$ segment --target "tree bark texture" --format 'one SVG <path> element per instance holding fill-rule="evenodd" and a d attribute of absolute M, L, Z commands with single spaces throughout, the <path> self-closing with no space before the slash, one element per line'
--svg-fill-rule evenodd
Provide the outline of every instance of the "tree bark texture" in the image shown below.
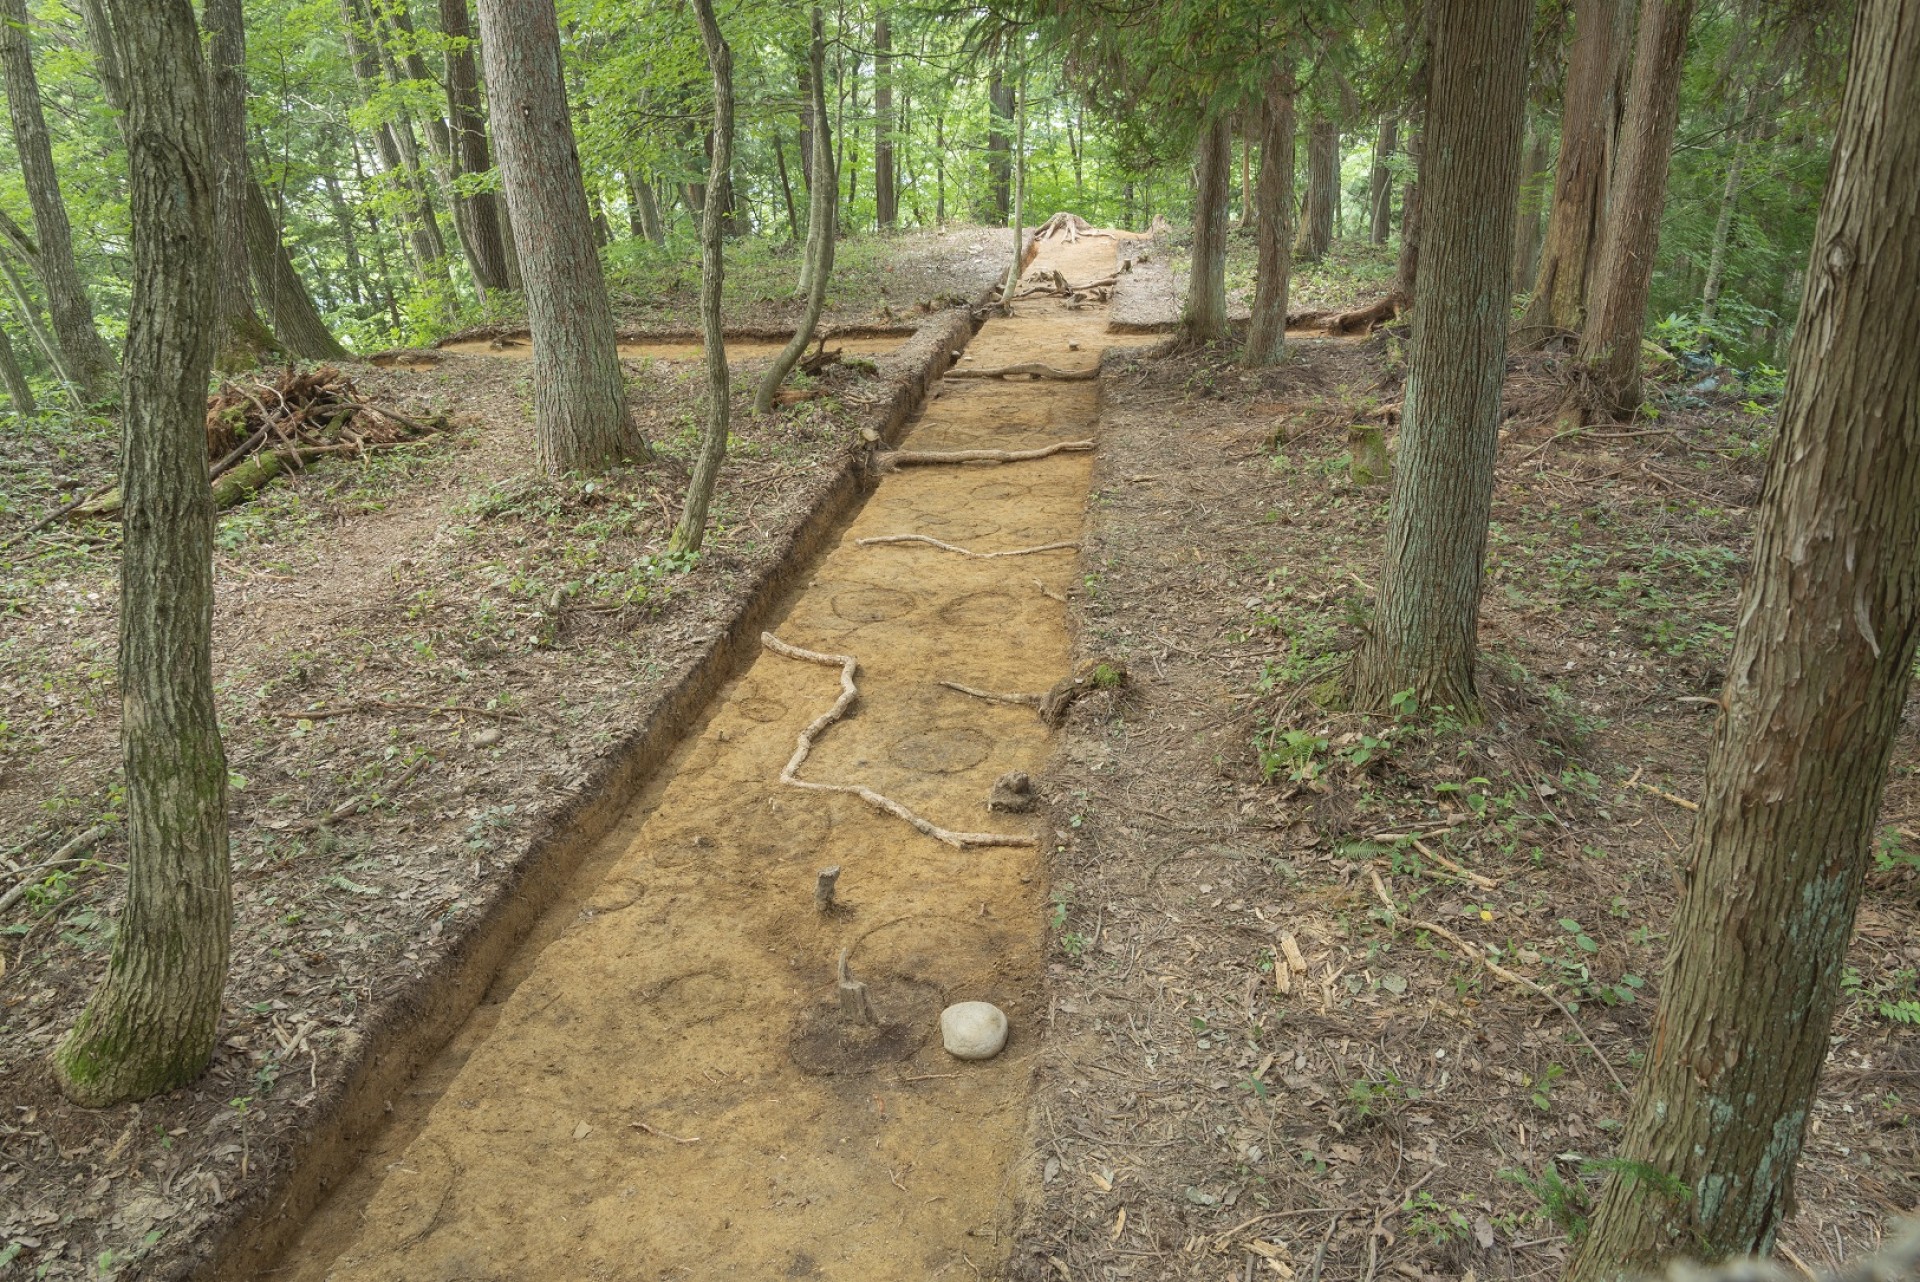
<path fill-rule="evenodd" d="M 1308 170 L 1303 212 L 1293 255 L 1301 261 L 1317 261 L 1330 250 L 1333 238 L 1339 174 L 1339 133 L 1337 124 L 1326 115 L 1315 115 L 1310 122 L 1308 133 Z"/>
<path fill-rule="evenodd" d="M 701 446 L 692 471 L 681 517 L 669 541 L 670 552 L 695 553 L 702 547 L 711 499 L 725 454 L 730 422 L 730 387 L 722 318 L 725 225 L 729 215 L 718 198 L 708 201 L 701 223 L 702 263 L 700 306 L 708 383 L 708 415 Z M 709 191 L 718 189 L 730 171 L 735 126 L 732 52 L 715 18 L 711 0 L 692 0 L 713 82 L 714 122 L 710 137 Z"/>
<path fill-rule="evenodd" d="M 1289 302 L 1292 195 L 1295 146 L 1295 84 L 1291 69 L 1277 69 L 1270 78 L 1261 112 L 1261 162 L 1254 221 L 1257 249 L 1257 270 L 1255 290 L 1243 364 L 1258 369 L 1276 364 L 1284 357 L 1286 321 Z"/>
<path fill-rule="evenodd" d="M 1439 0 L 1434 9 L 1432 75 L 1423 138 L 1422 203 L 1427 245 L 1417 279 L 1407 384 L 1378 606 L 1370 634 L 1355 657 L 1354 698 L 1356 708 L 1385 711 L 1396 694 L 1411 689 L 1420 709 L 1452 707 L 1465 719 L 1479 714 L 1474 675 L 1478 619 L 1504 374 L 1513 240 L 1511 216 L 1518 178 L 1532 4 L 1527 0 Z"/>
<path fill-rule="evenodd" d="M 1531 134 L 1526 151 L 1516 208 L 1513 286 L 1515 292 L 1526 290 L 1533 281 L 1542 239 L 1541 218 L 1550 159 L 1548 137 L 1544 130 L 1534 129 Z"/>
<path fill-rule="evenodd" d="M 203 422 L 214 335 L 213 178 L 208 151 L 207 87 L 199 39 L 188 0 L 112 0 L 112 21 L 134 63 L 127 83 L 133 278 L 128 334 L 121 481 L 124 504 L 119 671 L 127 803 L 128 891 L 104 980 L 55 1054 L 56 1077 L 67 1096 L 89 1108 L 147 1096 L 191 1082 L 212 1057 L 228 964 L 231 900 L 225 806 L 227 773 L 215 712 L 211 657 L 213 512 Z"/>
<path fill-rule="evenodd" d="M 995 226 L 1005 226 L 1010 213 L 1011 177 L 1009 128 L 1012 122 L 1014 107 L 1014 86 L 1006 80 L 1003 67 L 996 64 L 991 74 L 988 96 L 989 122 L 987 142 L 988 188 L 989 198 L 984 221 Z"/>
<path fill-rule="evenodd" d="M 1641 404 L 1641 347 L 1678 113 L 1681 74 L 1694 0 L 1643 0 L 1632 75 L 1613 180 L 1606 231 L 1593 283 L 1589 311 L 1578 348 L 1589 407 L 1612 415 L 1631 413 Z"/>
<path fill-rule="evenodd" d="M 1228 206 L 1231 199 L 1232 161 L 1229 126 L 1225 114 L 1217 115 L 1201 129 L 1194 167 L 1195 191 L 1193 236 L 1187 298 L 1180 324 L 1181 337 L 1187 342 L 1200 343 L 1220 341 L 1227 335 L 1225 272 L 1228 232 Z"/>
<path fill-rule="evenodd" d="M 1648 1055 L 1619 1151 L 1627 1164 L 1608 1180 L 1588 1236 L 1567 1276 L 1581 1282 L 1638 1272 L 1675 1253 L 1717 1258 L 1770 1250 L 1804 1140 L 1870 855 L 1890 752 L 1910 683 L 1920 625 L 1920 369 L 1887 356 L 1920 348 L 1920 208 L 1913 199 L 1913 175 L 1920 170 L 1920 0 L 1866 0 L 1855 17 L 1851 65 L 1788 372 L 1788 381 L 1712 745 Z M 1667 1196 L 1657 1185 L 1671 1181 L 1685 1196 Z M 1660 1180 L 1631 1177 L 1651 1167 Z"/>
<path fill-rule="evenodd" d="M 330 332 L 302 278 L 292 265 L 281 239 L 279 225 L 258 182 L 249 176 L 244 213 L 248 253 L 256 298 L 266 310 L 287 354 L 310 360 L 345 359 L 350 354 Z"/>
<path fill-rule="evenodd" d="M 1381 123 L 1377 143 L 1375 161 L 1370 178 L 1370 241 L 1376 245 L 1386 245 L 1391 233 L 1392 194 L 1393 182 L 1389 163 L 1398 145 L 1398 119 L 1389 115 Z"/>
<path fill-rule="evenodd" d="M 46 297 L 53 332 L 61 348 L 69 374 L 87 399 L 98 400 L 112 393 L 116 368 L 113 355 L 97 331 L 89 298 L 74 258 L 69 218 L 62 199 L 31 52 L 29 18 L 25 0 L 0 0 L 0 80 L 4 80 L 12 135 L 31 209 L 38 254 L 36 265 Z M 202 66 L 196 47 L 194 68 Z"/>
<path fill-rule="evenodd" d="M 1396 261 L 1394 293 L 1403 299 L 1411 301 L 1414 297 L 1418 277 L 1422 229 L 1422 199 L 1421 172 L 1424 161 L 1423 122 L 1417 118 L 1410 127 L 1406 145 L 1406 152 L 1412 173 L 1405 183 L 1402 200 L 1401 241 Z"/>
<path fill-rule="evenodd" d="M 447 40 L 446 81 L 451 139 L 451 166 L 456 183 L 455 216 L 469 249 L 472 268 L 483 289 L 509 289 L 506 252 L 496 193 L 489 191 L 458 195 L 458 179 L 487 173 L 493 167 L 480 100 L 478 70 L 473 51 L 473 32 L 467 0 L 439 0 L 441 31 Z"/>
<path fill-rule="evenodd" d="M 245 33 L 241 0 L 204 0 L 203 21 L 208 34 L 210 143 L 215 195 L 215 368 L 225 373 L 257 366 L 279 349 L 274 337 L 255 311 L 250 295 L 245 206 L 251 174 L 247 155 L 246 116 Z"/>
<path fill-rule="evenodd" d="M 1546 232 L 1529 303 L 1520 324 L 1527 339 L 1539 342 L 1557 333 L 1578 332 L 1585 324 L 1591 278 L 1603 242 L 1610 180 L 1623 97 L 1622 81 L 1632 13 L 1631 0 L 1575 0 L 1573 39 L 1564 94 L 1561 137 Z"/>
<path fill-rule="evenodd" d="M 535 417 L 540 459 L 547 471 L 598 470 L 625 459 L 651 457 L 627 410 L 612 313 L 592 235 L 584 185 L 569 119 L 554 0 L 480 0 L 479 10 L 494 129 L 523 280 L 533 344 Z"/>
<path fill-rule="evenodd" d="M 892 66 L 890 20 L 883 9 L 875 18 L 874 31 L 875 194 L 876 222 L 879 227 L 889 229 L 898 227 L 897 194 L 895 173 Z"/>
<path fill-rule="evenodd" d="M 1028 66 L 1023 61 L 1020 65 L 1016 88 L 1015 135 L 1012 157 L 1015 169 L 1012 220 L 1012 250 L 1009 271 L 1001 292 L 1003 300 L 1011 300 L 1025 265 L 1024 222 L 1026 208 L 1028 161 L 1026 142 Z"/>
<path fill-rule="evenodd" d="M 0 330 L 0 384 L 4 384 L 13 412 L 26 417 L 37 411 L 37 403 L 12 345 L 11 338 L 4 330 Z"/>
<path fill-rule="evenodd" d="M 825 102 L 825 60 L 824 19 L 821 8 L 816 4 L 811 11 L 810 70 L 805 80 L 811 94 L 810 109 L 819 126 L 809 132 L 813 153 L 809 167 L 813 173 L 827 176 L 826 180 L 814 183 L 809 192 L 809 222 L 806 306 L 801 325 L 773 362 L 756 391 L 754 414 L 771 413 L 778 389 L 811 342 L 822 313 L 835 255 L 838 187 Z"/>

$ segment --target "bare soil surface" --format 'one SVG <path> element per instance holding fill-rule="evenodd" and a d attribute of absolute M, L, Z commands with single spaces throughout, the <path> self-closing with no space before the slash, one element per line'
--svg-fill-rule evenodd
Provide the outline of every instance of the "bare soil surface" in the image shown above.
<path fill-rule="evenodd" d="M 704 359 L 704 345 L 697 341 L 622 341 L 617 345 L 622 360 L 700 361 Z M 474 339 L 447 343 L 434 350 L 454 354 L 532 358 L 531 341 L 517 339 Z M 766 364 L 785 347 L 785 342 L 771 339 L 731 339 L 725 343 L 729 364 Z M 856 336 L 828 339 L 827 350 L 839 350 L 851 355 L 872 355 L 889 353 L 898 349 L 907 339 L 907 334 L 880 337 Z"/>
<path fill-rule="evenodd" d="M 1092 456 L 1078 452 L 1009 465 L 909 467 L 887 475 L 776 626 L 786 644 L 859 660 L 854 718 L 822 733 L 799 778 L 866 785 L 947 829 L 1011 835 L 1018 843 L 954 848 L 853 797 L 804 792 L 780 781 L 799 734 L 840 692 L 834 668 L 765 652 L 737 682 L 504 977 L 350 1184 L 315 1218 L 275 1277 L 348 1279 L 572 1277 L 667 1277 L 967 1277 L 998 1270 L 1017 1206 L 1031 1064 L 1044 1038 L 1039 924 L 1045 892 L 1032 818 L 986 809 L 996 779 L 1043 766 L 1051 737 L 1031 707 L 981 700 L 939 685 L 943 679 L 990 691 L 1043 692 L 1068 672 L 1065 591 L 1072 583 Z M 1093 382 L 948 381 L 903 442 L 910 450 L 1029 449 L 1087 436 L 1098 411 Z M 1104 343 L 1105 312 L 1034 300 L 984 325 L 966 352 L 982 368 L 1039 360 L 1066 370 L 1092 368 Z M 936 1028 L 941 1008 L 954 1000 L 991 1000 L 1010 1016 L 1014 1039 L 998 1059 L 968 1063 L 945 1054 Z M 1045 248 L 1033 269 L 1084 274 L 1112 260 L 1111 241 Z M 844 1020 L 834 990 L 840 961 L 870 990 L 877 1026 Z M 987 560 L 917 543 L 869 542 L 913 534 L 977 552 L 1053 549 Z M 839 905 L 824 914 L 813 901 L 816 873 L 838 866 Z"/>
<path fill-rule="evenodd" d="M 1657 420 L 1555 439 L 1545 429 L 1561 387 L 1548 358 L 1513 360 L 1482 633 L 1488 723 L 1387 724 L 1343 712 L 1343 665 L 1370 611 L 1389 489 L 1349 478 L 1349 426 L 1397 418 L 1400 340 L 1392 331 L 1364 344 L 1300 344 L 1280 371 L 1248 376 L 1222 351 L 1110 361 L 1076 629 L 1080 651 L 1126 664 L 1131 686 L 1080 703 L 1046 788 L 1055 806 L 1048 1020 L 1029 1169 L 1042 1196 L 1028 1209 L 1012 1269 L 1022 1279 L 1554 1278 L 1615 1140 L 1648 1031 L 1682 854 L 1702 767 L 1771 420 L 1741 394 L 1664 386 Z M 1913 1093 L 1920 1057 L 1913 1002 L 1920 933 L 1911 844 L 1917 757 L 1911 707 L 1888 791 L 1885 828 L 1782 1253 L 1817 1268 L 1869 1248 L 1920 1196 Z M 1575 1015 L 1497 979 L 1419 922 L 1445 926 L 1557 995 Z"/>

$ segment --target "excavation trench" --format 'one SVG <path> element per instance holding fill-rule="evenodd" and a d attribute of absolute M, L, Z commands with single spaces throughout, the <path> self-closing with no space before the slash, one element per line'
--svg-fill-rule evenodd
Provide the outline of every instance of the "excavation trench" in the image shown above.
<path fill-rule="evenodd" d="M 317 1211 L 272 1275 L 275 1279 L 746 1278 L 971 1278 L 1000 1264 L 1016 1207 L 1031 1065 L 1042 1023 L 1043 862 L 1037 844 L 952 847 L 851 795 L 804 791 L 779 782 L 800 733 L 840 695 L 838 669 L 762 650 L 595 852 L 447 1049 L 416 1080 L 356 1173 Z M 1032 708 L 968 697 L 941 681 L 992 691 L 1043 692 L 1069 670 L 1065 596 L 1079 564 L 1073 547 L 981 560 L 921 542 L 860 543 L 907 533 L 982 552 L 1077 541 L 1093 469 L 1086 451 L 1000 466 L 916 466 L 891 472 L 816 563 L 772 629 L 788 645 L 858 659 L 858 697 L 848 718 L 820 732 L 799 779 L 866 786 L 946 829 L 1039 837 L 1037 815 L 990 813 L 984 803 L 1001 775 L 1041 769 L 1050 738 Z M 1096 381 L 950 379 L 940 382 L 903 443 L 912 450 L 1027 449 L 1093 435 L 1099 390 Z M 968 369 L 1036 362 L 1067 371 L 1094 369 L 1106 339 L 1104 308 L 1033 297 L 984 324 L 968 348 Z M 1012 1039 L 998 1059 L 970 1063 L 946 1055 L 936 1025 L 943 1005 L 968 998 L 995 1002 L 1011 1017 Z M 1032 269 L 1092 280 L 1113 268 L 1112 240 L 1042 244 Z M 837 1015 L 836 961 L 844 952 L 852 977 L 867 984 L 877 1025 L 850 1027 Z M 838 908 L 815 908 L 815 874 L 839 865 Z"/>

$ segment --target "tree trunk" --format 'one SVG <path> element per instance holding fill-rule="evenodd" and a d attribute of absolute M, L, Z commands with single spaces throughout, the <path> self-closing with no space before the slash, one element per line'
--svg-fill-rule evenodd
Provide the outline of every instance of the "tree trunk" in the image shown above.
<path fill-rule="evenodd" d="M 1255 225 L 1258 253 L 1255 295 L 1243 363 L 1255 369 L 1275 365 L 1284 357 L 1286 318 L 1289 303 L 1292 194 L 1296 130 L 1294 100 L 1295 86 L 1291 68 L 1279 68 L 1270 77 L 1262 112 L 1261 162 Z"/>
<path fill-rule="evenodd" d="M 198 33 L 187 5 L 176 0 L 114 0 L 111 21 L 135 62 L 127 84 L 133 284 L 128 331 L 121 483 L 124 500 L 119 675 L 129 854 L 126 904 L 118 922 L 106 977 L 55 1054 L 55 1073 L 62 1091 L 82 1106 L 99 1107 L 176 1088 L 197 1077 L 212 1057 L 228 965 L 231 900 L 225 806 L 227 771 L 216 719 L 211 659 L 213 510 L 203 424 L 214 334 L 213 177 L 208 152 L 207 88 Z"/>
<path fill-rule="evenodd" d="M 897 192 L 895 175 L 892 67 L 889 16 L 881 9 L 874 23 L 875 67 L 874 109 L 875 115 L 875 183 L 876 223 L 881 229 L 892 229 L 898 227 Z"/>
<path fill-rule="evenodd" d="M 210 142 L 215 194 L 215 369 L 224 373 L 258 366 L 279 349 L 274 337 L 255 311 L 250 297 L 245 219 L 246 191 L 251 178 L 246 145 L 246 96 L 244 19 L 240 0 L 204 0 L 203 21 L 208 34 Z"/>
<path fill-rule="evenodd" d="M 0 279 L 5 279 L 23 324 L 66 391 L 75 408 L 83 408 L 84 400 L 65 368 L 63 357 L 54 338 L 38 320 L 34 302 L 7 255 L 0 252 Z"/>
<path fill-rule="evenodd" d="M 779 180 L 783 204 L 788 219 L 790 243 L 799 243 L 800 233 L 796 206 L 794 200 L 788 165 L 785 158 L 784 133 L 775 128 L 773 141 L 777 175 Z"/>
<path fill-rule="evenodd" d="M 570 122 L 553 0 L 479 0 L 483 49 L 495 134 L 521 269 L 533 343 L 536 434 L 541 464 L 551 473 L 601 469 L 626 459 L 652 457 L 629 416 L 617 351 L 614 322 L 592 234 L 585 191 Z"/>
<path fill-rule="evenodd" d="M 1703 283 L 1700 322 L 1703 328 L 1712 326 L 1715 318 L 1723 281 L 1733 218 L 1737 203 L 1746 151 L 1753 138 L 1753 126 L 1749 123 L 1736 134 L 1733 152 L 1729 162 L 1711 244 L 1705 279 Z"/>
<path fill-rule="evenodd" d="M 372 134 L 381 169 L 391 182 L 410 194 L 409 244 L 416 269 L 424 280 L 445 279 L 444 248 L 435 215 L 417 170 L 417 156 L 409 131 L 403 145 L 401 133 L 384 121 L 373 127 Z M 380 61 L 378 49 L 367 39 L 372 30 L 369 19 L 361 10 L 360 0 L 340 0 L 344 35 L 355 79 L 365 103 L 371 104 L 380 92 Z"/>
<path fill-rule="evenodd" d="M 1332 119 L 1323 115 L 1315 115 L 1309 124 L 1307 189 L 1302 218 L 1294 249 L 1294 256 L 1301 261 L 1316 261 L 1325 256 L 1332 244 L 1338 183 L 1338 127 Z"/>
<path fill-rule="evenodd" d="M 819 4 L 812 7 L 808 76 L 804 79 L 811 93 L 810 109 L 819 126 L 810 132 L 813 154 L 809 164 L 810 172 L 823 177 L 809 189 L 806 307 L 802 323 L 774 361 L 757 389 L 753 410 L 756 415 L 771 413 L 778 389 L 811 342 L 822 313 L 835 255 L 838 184 L 833 168 L 833 152 L 825 101 L 825 59 L 824 18 Z"/>
<path fill-rule="evenodd" d="M 1819 217 L 1788 379 L 1713 740 L 1648 1056 L 1619 1149 L 1621 1157 L 1567 1278 L 1583 1282 L 1652 1270 L 1673 1253 L 1716 1258 L 1770 1251 L 1806 1133 L 1869 860 L 1890 753 L 1909 688 L 1920 631 L 1920 377 L 1912 360 L 1887 357 L 1920 348 L 1920 215 L 1911 181 L 1920 168 L 1920 0 L 1868 0 L 1858 10 L 1828 189 Z"/>
<path fill-rule="evenodd" d="M 22 416 L 29 416 L 37 412 L 37 404 L 25 374 L 14 351 L 11 340 L 4 330 L 0 330 L 0 383 L 4 384 L 13 412 Z"/>
<path fill-rule="evenodd" d="M 71 376 L 87 400 L 101 400 L 113 392 L 115 360 L 95 326 L 91 304 L 73 254 L 70 223 L 62 199 L 31 53 L 26 0 L 0 0 L 0 80 L 4 80 L 14 145 L 33 217 L 37 256 L 35 265 L 43 286 L 54 333 Z M 196 51 L 194 69 L 202 65 Z"/>
<path fill-rule="evenodd" d="M 1011 176 L 1008 127 L 1013 115 L 1013 86 L 1005 80 L 1003 66 L 997 62 L 992 69 L 988 95 L 989 122 L 987 142 L 988 187 L 989 197 L 986 214 L 983 221 L 996 226 L 1004 226 L 1009 218 Z"/>
<path fill-rule="evenodd" d="M 1375 162 L 1370 177 L 1370 238 L 1374 245 L 1385 245 L 1390 237 L 1392 204 L 1392 173 L 1389 162 L 1397 146 L 1398 119 L 1390 116 L 1382 121 L 1377 141 Z"/>
<path fill-rule="evenodd" d="M 1256 197 L 1253 176 L 1252 156 L 1256 127 L 1254 122 L 1264 118 L 1264 105 L 1259 112 L 1248 112 L 1243 121 L 1243 130 L 1240 173 L 1241 205 L 1238 226 L 1244 228 L 1252 225 L 1256 217 Z M 1075 153 L 1076 169 L 1078 164 L 1077 149 Z"/>
<path fill-rule="evenodd" d="M 484 290 L 509 290 L 507 251 L 496 193 L 487 191 L 458 195 L 459 178 L 488 173 L 493 168 L 479 94 L 479 75 L 473 51 L 473 33 L 467 0 L 439 0 L 440 27 L 446 40 L 446 85 L 451 136 L 451 168 L 456 181 L 455 213 L 475 276 Z"/>
<path fill-rule="evenodd" d="M 1578 332 L 1585 324 L 1592 276 L 1603 240 L 1610 179 L 1622 97 L 1622 78 L 1632 11 L 1630 0 L 1575 0 L 1573 40 L 1565 89 L 1561 136 L 1546 234 L 1530 301 L 1519 326 L 1530 341 L 1539 342 L 1561 332 Z"/>
<path fill-rule="evenodd" d="M 1681 74 L 1694 0 L 1643 0 L 1631 87 L 1629 91 L 1605 237 L 1593 286 L 1591 309 L 1578 347 L 1588 407 L 1611 415 L 1626 415 L 1637 409 L 1641 401 L 1641 349 L 1674 135 L 1677 127 Z"/>
<path fill-rule="evenodd" d="M 1431 81 L 1422 141 L 1425 154 L 1420 196 L 1429 246 L 1418 274 L 1404 409 L 1378 605 L 1371 630 L 1354 662 L 1354 707 L 1383 712 L 1409 689 L 1421 709 L 1452 707 L 1463 720 L 1479 716 L 1474 676 L 1478 614 L 1494 478 L 1511 275 L 1512 219 L 1524 115 L 1531 0 L 1439 0 L 1433 11 Z"/>
<path fill-rule="evenodd" d="M 708 382 L 708 415 L 700 452 L 694 464 L 681 517 L 669 541 L 669 552 L 694 553 L 702 547 L 711 499 L 726 450 L 730 417 L 730 388 L 722 319 L 724 225 L 727 215 L 718 197 L 709 201 L 701 219 L 702 265 L 700 305 Z M 711 0 L 692 0 L 713 80 L 714 104 L 709 190 L 719 189 L 729 175 L 734 135 L 734 96 L 731 51 L 716 21 Z"/>
<path fill-rule="evenodd" d="M 1192 344 L 1224 340 L 1227 334 L 1225 283 L 1228 208 L 1232 183 L 1232 158 L 1228 124 L 1224 115 L 1217 115 L 1201 130 L 1194 168 L 1195 192 L 1192 247 L 1187 299 L 1180 324 L 1181 337 Z"/>
<path fill-rule="evenodd" d="M 366 272 L 360 252 L 359 241 L 351 209 L 339 182 L 333 173 L 323 168 L 319 176 L 328 199 L 329 208 L 340 236 L 347 269 L 348 294 L 356 305 L 364 302 L 371 292 L 363 283 Z"/>
<path fill-rule="evenodd" d="M 936 207 L 935 220 L 938 225 L 944 226 L 947 217 L 946 204 L 946 142 L 944 132 L 944 114 L 936 114 Z"/>
<path fill-rule="evenodd" d="M 1532 283 L 1541 243 L 1541 216 L 1545 184 L 1550 162 L 1548 137 L 1544 130 L 1534 128 L 1526 152 L 1516 210 L 1513 286 L 1515 292 L 1524 291 Z"/>
<path fill-rule="evenodd" d="M 1409 302 L 1415 297 L 1422 235 L 1422 201 L 1421 172 L 1424 161 L 1423 122 L 1417 117 L 1410 125 L 1406 147 L 1407 158 L 1412 171 L 1404 187 L 1402 199 L 1401 242 L 1397 256 L 1394 293 Z"/>
<path fill-rule="evenodd" d="M 661 215 L 654 192 L 651 177 L 643 172 L 632 172 L 633 196 L 637 200 L 642 232 L 651 243 L 662 247 L 667 242 Z"/>
<path fill-rule="evenodd" d="M 244 212 L 248 256 L 256 298 L 266 310 L 286 352 L 303 360 L 346 359 L 350 354 L 331 333 L 305 285 L 287 255 L 280 236 L 279 225 L 257 181 L 248 176 Z"/>

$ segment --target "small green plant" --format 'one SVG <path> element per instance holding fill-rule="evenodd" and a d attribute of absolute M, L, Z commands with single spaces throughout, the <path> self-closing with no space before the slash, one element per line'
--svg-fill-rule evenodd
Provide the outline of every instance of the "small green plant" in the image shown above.
<path fill-rule="evenodd" d="M 1318 756 L 1327 750 L 1329 742 L 1326 738 L 1304 731 L 1269 728 L 1256 738 L 1263 781 L 1270 781 L 1283 770 L 1293 782 L 1306 782 L 1317 778 L 1325 766 Z"/>
<path fill-rule="evenodd" d="M 1465 1239 L 1471 1233 L 1471 1222 L 1462 1211 L 1439 1202 L 1422 1190 L 1403 1202 L 1401 1210 L 1407 1215 L 1406 1223 L 1408 1232 L 1435 1245 L 1442 1245 L 1450 1241 Z"/>
<path fill-rule="evenodd" d="M 1562 1178 L 1554 1165 L 1550 1161 L 1537 1178 L 1520 1169 L 1505 1169 L 1499 1172 L 1500 1178 L 1516 1183 L 1533 1195 L 1538 1202 L 1540 1217 L 1560 1227 L 1572 1241 L 1579 1242 L 1588 1232 L 1592 1207 L 1591 1196 L 1584 1184 L 1577 1179 L 1570 1183 Z"/>
<path fill-rule="evenodd" d="M 1550 1064 L 1542 1075 L 1532 1082 L 1530 1098 L 1537 1109 L 1543 1112 L 1549 1112 L 1551 1108 L 1551 1092 L 1555 1083 L 1566 1074 L 1564 1067 L 1557 1064 Z"/>

